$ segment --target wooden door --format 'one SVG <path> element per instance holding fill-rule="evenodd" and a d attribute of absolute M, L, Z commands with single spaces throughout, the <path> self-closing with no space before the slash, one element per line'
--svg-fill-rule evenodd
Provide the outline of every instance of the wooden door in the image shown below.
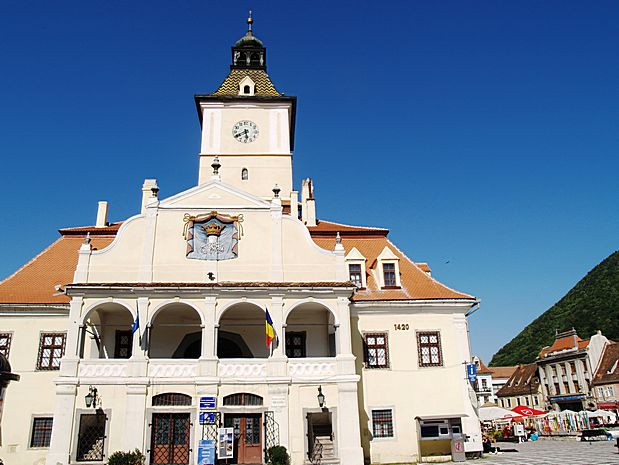
<path fill-rule="evenodd" d="M 224 421 L 224 426 L 234 428 L 234 459 L 236 463 L 243 464 L 259 464 L 263 463 L 262 456 L 262 435 L 261 414 L 226 414 Z"/>
<path fill-rule="evenodd" d="M 189 465 L 189 459 L 190 413 L 154 413 L 153 418 L 151 434 L 151 458 L 150 463 L 154 465 Z"/>

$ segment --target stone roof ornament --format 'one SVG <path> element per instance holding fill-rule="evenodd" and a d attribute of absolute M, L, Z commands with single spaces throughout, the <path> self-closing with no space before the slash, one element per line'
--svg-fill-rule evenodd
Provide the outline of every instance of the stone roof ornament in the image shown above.
<path fill-rule="evenodd" d="M 278 185 L 279 184 L 275 184 L 275 185 L 272 190 L 274 195 L 274 198 L 279 198 L 279 193 L 280 195 L 281 190 Z"/>
<path fill-rule="evenodd" d="M 248 33 L 252 33 L 252 27 L 253 21 L 252 16 L 252 12 L 253 11 L 249 10 L 249 15 L 247 19 L 248 29 Z"/>

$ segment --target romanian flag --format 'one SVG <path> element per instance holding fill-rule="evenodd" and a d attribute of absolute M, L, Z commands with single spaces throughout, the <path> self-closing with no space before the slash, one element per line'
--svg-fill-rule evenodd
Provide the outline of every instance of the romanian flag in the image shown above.
<path fill-rule="evenodd" d="M 266 320 L 265 324 L 266 334 L 266 347 L 270 347 L 274 340 L 277 347 L 277 336 L 274 329 L 273 322 L 269 313 L 266 309 Z"/>

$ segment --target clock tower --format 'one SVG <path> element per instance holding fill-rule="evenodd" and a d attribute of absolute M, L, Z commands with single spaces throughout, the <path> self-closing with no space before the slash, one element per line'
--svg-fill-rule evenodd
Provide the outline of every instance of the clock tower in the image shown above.
<path fill-rule="evenodd" d="M 214 93 L 203 95 L 196 95 L 195 99 L 202 129 L 198 184 L 210 181 L 213 171 L 211 165 L 216 155 L 221 165 L 219 173 L 223 182 L 240 188 L 254 195 L 267 199 L 272 198 L 274 185 L 279 185 L 282 197 L 289 197 L 292 187 L 292 158 L 296 104 L 296 97 L 287 96 L 276 89 L 266 71 L 266 49 L 261 41 L 253 34 L 251 12 L 250 14 L 247 33 L 232 46 L 230 73 Z"/>

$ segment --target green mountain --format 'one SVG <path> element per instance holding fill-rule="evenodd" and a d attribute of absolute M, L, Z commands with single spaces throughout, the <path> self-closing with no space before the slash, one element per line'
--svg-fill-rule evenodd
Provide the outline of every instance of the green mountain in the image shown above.
<path fill-rule="evenodd" d="M 567 293 L 563 298 L 531 323 L 521 332 L 493 356 L 489 366 L 500 366 L 515 365 L 519 363 L 530 363 L 534 361 L 542 347 L 549 345 L 553 342 L 556 329 L 560 331 L 575 328 L 579 336 L 586 340 L 599 330 L 611 340 L 619 340 L 619 251 L 616 251 L 596 266 Z"/>

